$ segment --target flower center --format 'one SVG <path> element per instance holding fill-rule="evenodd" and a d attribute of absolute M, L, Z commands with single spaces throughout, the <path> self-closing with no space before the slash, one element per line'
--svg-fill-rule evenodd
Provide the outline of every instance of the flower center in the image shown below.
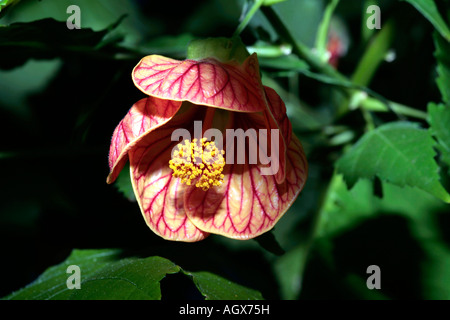
<path fill-rule="evenodd" d="M 219 186 L 222 184 L 224 176 L 222 172 L 225 165 L 225 161 L 223 156 L 225 152 L 217 148 L 214 142 L 206 141 L 206 137 L 199 140 L 194 138 L 192 142 L 185 140 L 177 145 L 177 149 L 173 153 L 172 158 L 169 162 L 169 166 L 173 171 L 173 176 L 181 179 L 181 182 L 190 185 L 195 181 L 195 186 L 206 191 L 212 186 Z"/>

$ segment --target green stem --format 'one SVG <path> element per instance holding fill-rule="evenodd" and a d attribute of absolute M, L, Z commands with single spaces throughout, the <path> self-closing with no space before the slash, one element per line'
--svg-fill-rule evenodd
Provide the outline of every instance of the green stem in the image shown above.
<path fill-rule="evenodd" d="M 335 169 L 331 177 L 328 181 L 326 188 L 320 198 L 317 208 L 313 213 L 310 223 L 310 227 L 305 243 L 303 247 L 303 253 L 300 274 L 301 279 L 303 278 L 304 272 L 305 267 L 312 249 L 317 239 L 321 237 L 320 230 L 323 224 L 323 217 L 322 213 L 330 200 L 334 185 L 336 180 L 339 176 L 337 174 Z"/>
<path fill-rule="evenodd" d="M 255 0 L 252 6 L 245 16 L 243 20 L 241 21 L 233 35 L 233 37 L 239 36 L 241 33 L 245 28 L 247 26 L 251 19 L 254 15 L 259 9 L 263 3 L 263 0 Z"/>
<path fill-rule="evenodd" d="M 376 29 L 371 29 L 367 27 L 367 20 L 363 18 L 362 20 L 361 18 L 361 32 L 360 30 L 361 35 L 361 39 L 362 43 L 367 43 L 374 33 L 375 33 Z M 362 8 L 362 12 L 361 13 L 363 17 L 367 17 L 367 8 L 372 5 L 379 5 L 378 0 L 365 0 L 361 8 Z"/>
<path fill-rule="evenodd" d="M 366 128 L 365 128 L 367 132 L 371 131 L 371 130 L 375 129 L 375 124 L 371 113 L 367 109 L 361 108 L 362 114 L 366 122 Z"/>
<path fill-rule="evenodd" d="M 383 62 L 388 52 L 394 37 L 393 37 L 395 28 L 394 27 L 394 20 L 390 20 L 384 24 L 382 29 L 378 32 L 360 60 L 353 74 L 351 79 L 353 83 L 364 86 L 367 86 L 381 63 Z"/>
<path fill-rule="evenodd" d="M 423 120 L 427 120 L 427 114 L 426 112 L 409 107 L 396 102 L 388 101 L 390 108 L 396 113 L 406 116 L 412 117 Z M 366 110 L 376 112 L 386 112 L 390 111 L 386 104 L 374 98 L 369 97 L 361 101 L 361 107 Z"/>
<path fill-rule="evenodd" d="M 321 73 L 330 77 L 338 82 L 349 83 L 349 79 L 340 73 L 327 63 L 322 61 L 305 45 L 297 41 L 291 34 L 281 20 L 276 12 L 270 7 L 262 6 L 261 10 L 266 17 L 270 22 L 282 41 L 292 44 L 292 52 L 303 59 L 313 68 L 317 70 Z M 383 101 L 371 97 L 361 100 L 360 107 L 361 107 L 369 111 L 382 112 L 393 111 L 399 114 L 416 118 L 426 120 L 427 116 L 425 112 L 397 103 L 389 101 Z M 351 96 L 352 89 L 342 88 L 342 89 L 346 95 Z M 345 112 L 350 111 L 347 108 Z M 389 104 L 390 108 L 385 104 Z"/>
<path fill-rule="evenodd" d="M 336 7 L 340 0 L 332 0 L 327 6 L 321 23 L 318 30 L 316 38 L 316 43 L 315 45 L 318 55 L 323 62 L 325 62 L 328 60 L 327 53 L 327 49 L 326 49 L 328 41 L 328 35 L 329 27 L 332 15 Z"/>
<path fill-rule="evenodd" d="M 393 20 L 389 20 L 375 36 L 367 48 L 359 62 L 351 78 L 352 83 L 365 87 L 368 86 L 371 80 L 379 66 L 383 61 L 387 54 L 392 42 L 394 30 Z M 338 108 L 338 114 L 342 115 L 348 112 L 349 108 L 349 100 L 351 101 L 354 96 L 359 94 L 359 90 L 350 90 L 350 99 L 344 98 Z M 364 117 L 367 123 L 367 129 L 374 128 L 373 119 L 367 109 L 361 108 Z"/>
<path fill-rule="evenodd" d="M 267 6 L 263 6 L 261 10 L 266 17 L 270 22 L 282 41 L 292 44 L 292 49 L 293 53 L 304 59 L 308 64 L 322 73 L 336 79 L 345 80 L 349 81 L 329 64 L 324 62 L 320 60 L 316 54 L 312 53 L 308 47 L 302 43 L 297 41 L 291 34 L 282 21 L 278 15 L 272 8 Z"/>

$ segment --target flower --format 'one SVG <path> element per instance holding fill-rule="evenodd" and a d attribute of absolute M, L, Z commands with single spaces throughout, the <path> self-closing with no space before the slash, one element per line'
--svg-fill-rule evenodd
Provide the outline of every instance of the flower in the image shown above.
<path fill-rule="evenodd" d="M 340 59 L 347 54 L 348 49 L 349 45 L 349 37 L 347 27 L 341 19 L 333 17 L 330 22 L 330 26 L 328 34 L 327 44 L 328 62 L 331 65 L 336 69 L 338 68 L 339 62 Z"/>
<path fill-rule="evenodd" d="M 249 55 L 227 40 L 220 39 L 219 45 L 209 42 L 197 43 L 197 51 L 188 49 L 188 59 L 181 61 L 157 55 L 145 56 L 132 71 L 133 83 L 148 96 L 135 103 L 114 131 L 110 147 L 109 160 L 110 173 L 106 183 L 113 183 L 128 160 L 133 188 L 143 216 L 150 229 L 165 239 L 190 242 L 202 240 L 211 233 L 237 239 L 251 239 L 271 229 L 292 204 L 304 186 L 307 175 L 307 163 L 301 144 L 292 132 L 291 123 L 287 117 L 284 103 L 274 90 L 261 84 L 257 54 Z M 181 133 L 173 139 L 174 132 Z M 214 134 L 207 138 L 208 132 Z"/>

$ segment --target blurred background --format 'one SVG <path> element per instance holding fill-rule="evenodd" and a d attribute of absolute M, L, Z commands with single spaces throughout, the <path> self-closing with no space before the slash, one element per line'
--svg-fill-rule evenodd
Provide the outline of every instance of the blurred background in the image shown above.
<path fill-rule="evenodd" d="M 418 189 L 361 181 L 349 192 L 340 177 L 333 177 L 333 165 L 342 153 L 345 143 L 355 142 L 364 130 L 364 122 L 360 112 L 350 112 L 341 117 L 337 116 L 339 88 L 288 69 L 271 66 L 269 60 L 261 63 L 265 83 L 276 88 L 286 103 L 294 130 L 304 145 L 310 165 L 309 178 L 302 194 L 272 232 L 255 240 L 237 241 L 214 235 L 199 243 L 177 243 L 163 240 L 148 229 L 128 187 L 127 177 L 122 175 L 116 184 L 107 186 L 109 144 L 113 130 L 131 106 L 144 96 L 131 82 L 131 70 L 143 56 L 155 53 L 183 60 L 188 42 L 195 38 L 222 36 L 230 37 L 237 27 L 247 2 L 239 0 L 169 1 L 120 0 L 43 0 L 22 0 L 0 14 L 0 25 L 27 23 L 0 35 L 11 40 L 23 37 L 22 43 L 9 47 L 5 40 L 0 46 L 0 202 L 1 298 L 32 282 L 47 268 L 64 260 L 74 248 L 122 248 L 131 254 L 146 256 L 160 255 L 191 271 L 209 271 L 259 291 L 268 299 L 450 299 L 449 206 Z M 425 112 L 428 101 L 441 101 L 435 82 L 436 72 L 432 25 L 408 3 L 394 0 L 366 1 L 342 0 L 336 8 L 330 27 L 338 39 L 333 64 L 343 75 L 352 75 L 374 34 L 365 27 L 367 5 L 375 3 L 381 8 L 382 26 L 392 20 L 388 55 L 378 64 L 365 85 L 385 97 Z M 296 39 L 312 49 L 328 0 L 289 0 L 273 6 Z M 264 58 L 265 44 L 280 49 L 278 34 L 260 11 L 241 35 L 245 44 Z M 180 275 L 170 275 L 161 282 L 163 299 L 184 298 L 201 299 L 192 283 Z M 74 3 L 81 8 L 81 31 L 63 28 L 69 15 L 65 10 Z M 368 265 L 378 265 L 381 269 L 382 290 L 368 290 L 366 285 Z M 376 115 L 376 121 L 390 121 L 397 118 L 391 112 Z M 346 135 L 338 135 L 340 127 L 346 127 Z"/>

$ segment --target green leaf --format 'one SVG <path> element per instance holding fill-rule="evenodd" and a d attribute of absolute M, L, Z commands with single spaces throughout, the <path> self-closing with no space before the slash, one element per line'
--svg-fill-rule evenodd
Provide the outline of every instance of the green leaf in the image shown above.
<path fill-rule="evenodd" d="M 124 258 L 121 250 L 111 249 L 103 249 L 101 250 L 73 250 L 72 254 L 62 263 L 49 268 L 36 280 L 24 288 L 15 292 L 4 298 L 8 300 L 111 300 L 157 300 L 161 299 L 160 281 L 168 274 L 173 274 L 181 271 L 192 278 L 202 294 L 209 300 L 220 299 L 243 299 L 254 300 L 263 298 L 259 292 L 245 287 L 208 272 L 187 272 L 183 270 L 179 266 L 164 258 L 155 256 L 145 258 L 129 257 Z M 69 289 L 67 283 L 74 272 L 67 269 L 73 265 L 78 266 L 80 271 L 80 289 Z"/>
<path fill-rule="evenodd" d="M 65 22 L 59 22 L 49 18 L 26 23 L 14 23 L 8 26 L 0 26 L 0 50 L 3 56 L 8 57 L 8 59 L 0 59 L 0 69 L 4 69 L 8 70 L 24 64 L 29 59 L 51 59 L 64 56 L 85 54 L 95 57 L 107 58 L 111 59 L 118 50 L 116 49 L 112 52 L 108 52 L 109 47 L 121 39 L 116 38 L 113 43 L 108 41 L 105 45 L 103 39 L 123 18 L 122 16 L 116 23 L 104 30 L 97 32 L 87 28 L 83 28 L 79 30 L 72 30 L 68 29 Z"/>
<path fill-rule="evenodd" d="M 395 25 L 393 20 L 389 20 L 380 31 L 376 33 L 372 40 L 368 45 L 364 54 L 360 60 L 356 69 L 352 76 L 353 83 L 365 86 L 369 85 L 370 81 L 375 74 L 377 69 L 384 60 L 394 38 Z"/>
<path fill-rule="evenodd" d="M 304 244 L 300 244 L 285 254 L 275 261 L 274 266 L 280 287 L 280 292 L 282 299 L 289 300 L 297 299 L 301 290 L 301 282 L 309 250 L 309 246 Z"/>
<path fill-rule="evenodd" d="M 29 22 L 47 18 L 51 18 L 61 22 L 65 25 L 70 14 L 67 13 L 67 8 L 72 5 L 77 5 L 81 10 L 81 29 L 91 29 L 95 31 L 100 31 L 115 23 L 120 16 L 126 14 L 127 18 L 108 36 L 123 35 L 124 37 L 120 44 L 128 48 L 137 48 L 145 41 L 150 38 L 159 34 L 159 22 L 152 19 L 148 19 L 142 12 L 141 8 L 130 1 L 116 0 L 101 1 L 83 0 L 33 1 L 20 1 L 16 8 L 8 8 L 4 17 L 3 24 L 10 24 L 16 22 Z M 70 30 L 76 32 L 81 30 Z"/>
<path fill-rule="evenodd" d="M 130 167 L 129 162 L 127 162 L 117 178 L 115 185 L 119 192 L 121 192 L 128 200 L 132 201 L 136 201 L 136 199 L 133 188 L 130 176 Z"/>
<path fill-rule="evenodd" d="M 422 242 L 422 246 L 427 250 L 427 259 L 423 261 L 421 266 L 423 270 L 422 283 L 425 299 L 434 300 L 450 300 L 450 290 L 448 284 L 450 281 L 450 250 L 444 243 L 430 239 L 426 239 Z"/>
<path fill-rule="evenodd" d="M 413 281 L 420 282 L 423 287 L 418 293 L 422 299 L 448 299 L 450 292 L 448 282 L 450 275 L 450 251 L 446 243 L 440 236 L 445 229 L 446 224 L 440 223 L 441 215 L 446 215 L 449 206 L 431 195 L 419 189 L 410 187 L 401 187 L 382 181 L 383 198 L 374 197 L 374 184 L 366 179 L 359 180 L 351 190 L 347 189 L 341 174 L 336 174 L 333 178 L 319 217 L 318 234 L 314 248 L 330 268 L 324 270 L 322 276 L 333 278 L 350 272 L 349 276 L 360 277 L 364 280 L 363 285 L 356 292 L 357 299 L 397 298 L 394 289 L 409 281 L 410 274 L 398 274 L 391 268 L 397 264 L 402 266 L 407 265 L 409 270 L 421 270 Z M 382 270 L 389 270 L 382 279 L 382 290 L 367 290 L 365 273 L 358 272 L 362 266 L 367 267 L 366 262 L 376 261 Z M 348 286 L 353 290 L 357 289 L 353 280 L 346 278 L 345 285 L 340 284 L 340 288 Z M 399 221 L 405 221 L 406 232 L 398 231 Z M 351 239 L 343 247 L 338 244 L 341 238 Z M 326 290 L 328 285 L 326 281 L 322 288 L 316 285 L 314 290 Z M 305 282 L 311 274 L 307 272 L 305 276 Z M 336 273 L 329 275 L 329 272 L 338 269 Z M 366 232 L 373 232 L 364 239 Z M 376 236 L 382 229 L 382 235 Z M 383 224 L 376 223 L 382 219 Z M 405 252 L 397 252 L 398 248 Z"/>
<path fill-rule="evenodd" d="M 160 257 L 151 257 L 143 259 L 133 258 L 121 259 L 121 250 L 106 250 L 74 250 L 67 260 L 60 264 L 49 268 L 34 282 L 25 288 L 10 295 L 5 299 L 25 300 L 44 300 L 111 299 L 132 300 L 139 299 L 161 299 L 159 282 L 166 274 L 179 272 L 180 268 L 168 260 Z M 77 265 L 80 269 L 80 289 L 69 289 L 66 283 L 71 274 L 66 272 L 69 265 Z"/>
<path fill-rule="evenodd" d="M 160 257 L 149 257 L 144 259 L 130 258 L 121 260 L 114 263 L 103 268 L 85 280 L 81 284 L 81 290 L 73 290 L 73 295 L 69 298 L 72 300 L 106 300 L 161 300 L 160 282 L 167 274 L 171 274 L 179 272 L 180 268 L 170 261 Z"/>
<path fill-rule="evenodd" d="M 18 2 L 20 0 L 0 0 L 0 13 L 9 6 L 14 4 Z"/>
<path fill-rule="evenodd" d="M 282 256 L 285 252 L 285 251 L 280 245 L 276 239 L 273 233 L 273 231 L 269 231 L 259 236 L 254 239 L 260 246 L 269 252 L 270 252 L 278 256 Z"/>
<path fill-rule="evenodd" d="M 450 204 L 450 196 L 439 181 L 439 168 L 434 160 L 435 152 L 433 148 L 435 143 L 428 131 L 420 128 L 417 124 L 408 122 L 393 122 L 379 127 L 366 133 L 336 164 L 338 171 L 344 174 L 344 178 L 350 188 L 361 178 L 373 179 L 376 175 L 382 180 L 401 186 L 406 185 L 419 188 Z"/>
<path fill-rule="evenodd" d="M 195 37 L 188 33 L 184 33 L 177 35 L 165 35 L 158 37 L 154 37 L 143 43 L 139 45 L 140 51 L 143 52 L 150 52 L 153 54 L 158 54 L 174 56 L 179 56 L 180 58 L 186 54 L 186 49 L 189 43 L 195 39 Z"/>
<path fill-rule="evenodd" d="M 272 58 L 267 58 L 263 57 L 258 59 L 261 67 L 278 69 L 283 70 L 287 70 L 295 72 L 301 72 L 305 70 L 310 69 L 309 68 L 306 62 L 300 59 L 294 55 L 289 55 L 285 56 L 281 56 Z"/>
<path fill-rule="evenodd" d="M 449 28 L 439 13 L 437 6 L 433 0 L 403 0 L 408 2 L 416 8 L 425 18 L 429 20 L 440 34 L 448 41 L 450 41 L 450 30 Z"/>
<path fill-rule="evenodd" d="M 360 222 L 373 216 L 377 209 L 375 205 L 376 198 L 373 195 L 372 184 L 367 180 L 360 180 L 348 191 L 342 174 L 335 174 L 330 184 L 328 193 L 320 215 L 317 233 L 318 237 L 323 237 L 337 234 L 346 230 L 350 230 L 356 226 Z"/>
<path fill-rule="evenodd" d="M 250 289 L 227 280 L 217 275 L 207 272 L 185 272 L 185 274 L 191 276 L 195 284 L 206 300 L 262 300 L 263 298 L 260 292 Z"/>
<path fill-rule="evenodd" d="M 73 250 L 70 256 L 63 263 L 49 268 L 35 281 L 26 287 L 9 295 L 6 299 L 31 300 L 44 300 L 53 299 L 57 300 L 64 299 L 68 299 L 73 292 L 67 288 L 66 282 L 70 274 L 67 274 L 67 267 L 71 265 L 76 265 L 80 266 L 82 279 L 87 278 L 110 263 L 116 261 L 120 256 L 121 250 Z"/>
<path fill-rule="evenodd" d="M 419 189 L 410 187 L 400 187 L 387 182 L 381 182 L 381 187 L 383 191 L 383 198 L 374 197 L 374 186 L 372 182 L 366 179 L 359 180 L 351 190 L 347 189 L 345 182 L 341 173 L 334 176 L 330 186 L 330 190 L 320 214 L 320 220 L 318 226 L 318 237 L 332 237 L 353 230 L 359 224 L 377 216 L 382 212 L 398 213 L 403 215 L 414 221 L 415 235 L 426 237 L 437 232 L 435 224 L 432 222 L 428 212 L 432 212 L 446 207 L 447 205 L 431 195 Z"/>
<path fill-rule="evenodd" d="M 439 143 L 438 148 L 441 152 L 443 161 L 450 166 L 450 106 L 446 106 L 442 104 L 437 105 L 431 102 L 428 106 L 428 111 L 429 117 L 428 121 L 430 125 L 430 129 L 432 134 L 436 137 Z"/>
<path fill-rule="evenodd" d="M 437 33 L 433 33 L 434 41 L 436 49 L 434 54 L 437 60 L 437 70 L 438 76 L 436 82 L 440 90 L 443 100 L 447 106 L 450 106 L 450 43 L 446 41 Z"/>

